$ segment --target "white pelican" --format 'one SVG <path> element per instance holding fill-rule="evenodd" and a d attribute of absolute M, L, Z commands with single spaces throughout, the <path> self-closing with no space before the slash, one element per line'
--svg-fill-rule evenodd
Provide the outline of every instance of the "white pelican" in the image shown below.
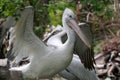
<path fill-rule="evenodd" d="M 82 63 L 81 62 L 81 61 L 78 56 L 74 54 L 73 57 L 73 58 L 69 66 L 64 70 L 59 73 L 59 75 L 63 77 L 68 80 L 98 80 L 98 78 L 94 70 L 91 71 L 91 70 L 86 69 Z M 62 38 L 63 40 L 63 36 L 66 36 L 64 38 L 68 36 L 65 35 L 66 33 L 63 28 L 59 25 L 49 34 L 51 35 L 47 36 L 46 40 L 47 40 L 46 44 L 49 46 L 58 47 L 63 45 Z M 91 31 L 90 33 L 89 28 L 91 26 L 86 26 L 88 25 L 84 23 L 80 23 L 80 27 L 84 32 L 87 28 L 87 33 L 89 31 L 89 34 L 91 34 Z M 57 34 L 54 34 L 55 33 Z"/>
<path fill-rule="evenodd" d="M 53 76 L 67 67 L 71 61 L 73 56 L 73 51 L 75 39 L 75 34 L 72 28 L 74 29 L 74 28 L 78 27 L 76 22 L 73 20 L 75 17 L 74 13 L 70 10 L 69 9 L 65 9 L 64 13 L 62 18 L 63 26 L 65 29 L 68 36 L 68 38 L 62 46 L 56 47 L 49 47 L 44 44 L 34 33 L 32 27 L 33 29 L 33 17 L 34 13 L 33 12 L 33 8 L 29 6 L 30 7 L 25 8 L 25 9 L 22 14 L 21 17 L 17 23 L 15 27 L 15 42 L 13 46 L 13 53 L 15 57 L 14 62 L 16 63 L 20 62 L 21 59 L 25 57 L 28 57 L 30 61 L 31 62 L 27 64 L 22 66 L 16 67 L 11 67 L 10 70 L 17 71 L 22 71 L 22 74 L 25 76 L 23 77 L 34 78 L 38 77 L 42 79 L 43 78 L 49 78 Z M 75 30 L 82 40 L 85 43 L 86 47 L 91 48 L 91 47 L 88 40 L 87 39 L 83 34 L 82 31 L 78 31 L 81 29 L 75 29 Z M 86 66 L 89 68 L 93 67 L 93 64 L 88 65 L 90 66 Z M 89 58 L 87 59 L 91 59 L 91 56 L 88 56 Z M 71 26 L 71 29 L 70 26 L 69 27 L 70 24 Z M 87 57 L 87 55 L 86 56 L 83 57 Z"/>

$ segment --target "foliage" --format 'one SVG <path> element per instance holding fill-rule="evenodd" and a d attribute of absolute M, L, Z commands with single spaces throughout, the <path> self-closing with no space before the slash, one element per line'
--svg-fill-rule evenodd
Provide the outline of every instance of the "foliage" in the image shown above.
<path fill-rule="evenodd" d="M 25 6 L 29 6 L 29 5 L 33 6 L 33 7 L 35 11 L 34 25 L 36 29 L 34 29 L 36 33 L 36 34 L 41 35 L 44 31 L 43 29 L 45 28 L 43 27 L 42 30 L 43 31 L 39 30 L 42 28 L 40 28 L 38 30 L 38 26 L 41 27 L 39 26 L 46 26 L 46 24 L 48 21 L 47 22 L 48 19 L 44 17 L 44 16 L 48 17 L 46 16 L 47 12 L 46 9 L 47 9 L 44 2 L 44 4 L 41 3 L 37 0 L 1 0 L 0 5 L 0 17 L 6 18 L 7 17 L 11 15 L 16 17 L 19 15 L 15 13 L 18 11 L 16 10 L 23 10 Z M 38 33 L 38 31 L 40 31 L 39 34 Z"/>
<path fill-rule="evenodd" d="M 103 12 L 106 7 L 107 6 L 111 4 L 111 2 L 110 1 L 98 0 L 100 1 L 96 0 L 80 0 L 83 5 L 83 8 L 89 11 L 95 12 L 97 14 L 101 13 L 102 12 Z"/>
<path fill-rule="evenodd" d="M 65 8 L 67 7 L 73 10 L 75 10 L 75 2 L 71 3 L 66 1 L 67 0 L 63 0 L 53 1 L 51 0 L 48 5 L 49 6 L 48 9 L 48 13 L 49 11 L 48 17 L 50 21 L 50 23 L 48 24 L 53 25 L 61 24 L 62 18 L 62 14 Z"/>
<path fill-rule="evenodd" d="M 20 9 L 23 9 L 25 5 L 23 0 L 1 0 L 0 5 L 0 17 L 6 17 L 10 15 L 15 15 L 15 12 Z M 27 4 L 27 1 L 26 2 Z"/>
<path fill-rule="evenodd" d="M 89 23 L 91 23 L 94 33 L 95 38 L 97 41 L 98 37 L 100 39 L 106 38 L 107 35 L 105 34 L 109 34 L 110 36 L 110 28 L 113 32 L 113 28 L 115 28 L 115 26 L 110 27 L 112 23 L 113 24 L 115 20 L 115 22 L 119 22 L 120 21 L 116 20 L 118 16 L 115 15 L 117 12 L 115 12 L 114 13 L 114 9 L 113 7 L 109 7 L 114 5 L 116 5 L 112 3 L 114 3 L 114 0 L 80 0 L 80 1 L 82 5 L 82 13 L 84 14 L 80 14 L 81 16 L 81 21 L 85 21 L 86 23 L 86 21 Z M 86 18 L 86 17 L 90 12 L 91 15 L 88 17 L 87 18 L 89 19 L 88 22 Z M 118 14 L 119 12 L 118 10 L 118 12 Z M 87 13 L 84 13 L 85 12 Z M 101 35 L 102 34 L 104 35 Z"/>
<path fill-rule="evenodd" d="M 82 6 L 82 7 L 79 12 L 80 12 L 80 21 L 82 22 L 86 22 L 91 23 L 92 26 L 95 34 L 95 38 L 100 36 L 101 37 L 99 34 L 104 33 L 100 31 L 109 31 L 109 27 L 107 27 L 106 23 L 109 22 L 107 23 L 111 22 L 110 20 L 116 19 L 116 14 L 113 9 L 109 8 L 110 5 L 113 5 L 113 0 L 1 0 L 0 5 L 0 17 L 4 17 L 5 18 L 10 15 L 17 16 L 15 12 L 18 10 L 22 10 L 25 6 L 31 5 L 33 6 L 35 11 L 34 24 L 35 27 L 34 28 L 36 34 L 38 35 L 42 35 L 45 31 L 47 25 L 54 25 L 61 24 L 61 22 L 62 14 L 65 8 L 67 7 L 73 10 L 74 12 L 76 9 L 76 3 L 79 1 Z M 89 19 L 88 22 L 86 16 L 87 18 L 88 13 L 91 13 L 90 17 L 89 15 Z M 46 1 L 48 2 L 46 3 L 45 1 Z"/>

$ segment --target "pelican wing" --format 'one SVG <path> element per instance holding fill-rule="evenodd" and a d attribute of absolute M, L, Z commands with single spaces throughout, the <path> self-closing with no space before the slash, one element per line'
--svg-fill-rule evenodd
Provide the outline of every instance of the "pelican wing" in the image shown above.
<path fill-rule="evenodd" d="M 95 70 L 90 71 L 84 67 L 82 63 L 81 64 L 81 59 L 80 61 L 78 56 L 74 54 L 73 57 L 73 58 L 70 65 L 64 70 L 62 72 L 58 73 L 65 78 L 68 79 L 70 78 L 70 80 L 97 80 L 97 77 L 94 71 Z M 86 76 L 87 76 L 87 77 L 86 78 Z"/>
<path fill-rule="evenodd" d="M 15 25 L 15 21 L 14 17 L 10 16 L 8 17 L 7 17 L 6 21 L 1 24 L 0 27 L 0 44 L 1 46 L 4 36 L 5 38 L 6 30 L 7 30 L 12 26 L 13 26 L 14 23 Z"/>
<path fill-rule="evenodd" d="M 43 56 L 48 52 L 48 47 L 35 35 L 32 28 L 33 28 L 33 17 L 34 13 L 33 12 L 33 8 L 31 7 L 27 7 L 21 14 L 21 16 L 17 23 L 15 27 L 15 41 L 13 47 L 12 55 L 16 56 L 15 57 L 15 60 L 17 64 L 22 58 L 27 57 L 32 58 L 33 56 L 34 55 L 42 57 Z"/>
<path fill-rule="evenodd" d="M 94 61 L 94 53 L 92 49 L 92 48 L 87 47 L 83 42 L 83 40 L 82 42 L 78 36 L 76 36 L 76 40 L 75 44 L 74 53 L 78 54 L 80 58 L 82 63 L 83 63 L 86 68 L 91 69 L 95 67 L 93 65 Z M 84 34 L 88 39 L 90 44 L 92 45 L 93 41 L 92 33 L 89 25 L 84 23 L 82 23 L 81 22 L 80 27 Z"/>

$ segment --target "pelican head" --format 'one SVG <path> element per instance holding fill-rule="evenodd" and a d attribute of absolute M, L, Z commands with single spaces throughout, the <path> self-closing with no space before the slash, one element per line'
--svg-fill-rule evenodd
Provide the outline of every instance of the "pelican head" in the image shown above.
<path fill-rule="evenodd" d="M 72 12 L 74 11 L 72 11 L 68 8 L 66 8 L 63 14 L 63 18 L 62 19 L 69 19 L 71 18 L 75 19 L 76 17 L 76 15 Z M 69 20 L 65 20 L 67 21 Z"/>
<path fill-rule="evenodd" d="M 85 44 L 87 47 L 91 48 L 91 44 L 90 44 L 88 39 L 87 38 L 83 33 L 81 29 L 79 27 L 77 23 L 75 14 L 70 10 L 71 9 L 66 8 L 63 14 L 62 20 L 63 24 L 68 23 L 66 24 L 70 26 L 69 27 L 73 29 L 77 34 L 80 38 Z M 66 28 L 68 27 L 64 27 Z M 67 30 L 69 29 L 65 29 Z M 65 23 L 65 21 L 66 21 L 66 22 Z"/>

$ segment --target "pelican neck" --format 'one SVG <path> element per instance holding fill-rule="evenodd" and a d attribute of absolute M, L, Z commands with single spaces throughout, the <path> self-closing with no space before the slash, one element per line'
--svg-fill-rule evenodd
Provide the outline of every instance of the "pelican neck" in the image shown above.
<path fill-rule="evenodd" d="M 73 30 L 69 27 L 65 21 L 64 19 L 63 22 L 63 27 L 65 30 L 67 34 L 68 38 L 66 42 L 64 43 L 67 44 L 73 44 L 75 41 L 75 34 Z"/>

